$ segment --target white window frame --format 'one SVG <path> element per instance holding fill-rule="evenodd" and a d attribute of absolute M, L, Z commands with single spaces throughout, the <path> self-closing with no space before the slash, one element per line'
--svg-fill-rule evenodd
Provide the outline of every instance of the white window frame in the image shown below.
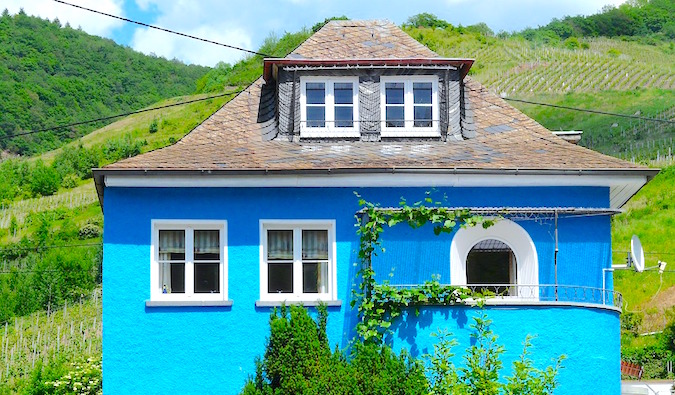
<path fill-rule="evenodd" d="M 439 119 L 440 109 L 438 89 L 439 78 L 435 75 L 413 75 L 409 76 L 384 76 L 380 77 L 380 103 L 381 125 L 381 137 L 440 137 L 440 124 Z M 432 84 L 432 127 L 414 127 L 414 107 L 413 84 L 419 82 L 426 82 Z M 386 122 L 386 83 L 404 83 L 404 113 L 405 127 L 387 127 Z"/>
<path fill-rule="evenodd" d="M 300 138 L 307 138 L 340 137 L 360 137 L 359 124 L 359 101 L 358 97 L 359 87 L 359 80 L 358 76 L 337 77 L 319 76 L 304 76 L 300 78 L 301 89 L 300 102 L 301 113 L 300 130 Z M 325 127 L 307 127 L 307 108 L 306 86 L 308 82 L 321 82 L 325 83 Z M 334 114 L 336 105 L 334 102 L 334 83 L 352 83 L 353 87 L 353 127 L 336 127 Z"/>
<path fill-rule="evenodd" d="M 152 220 L 152 238 L 150 250 L 151 257 L 150 284 L 150 301 L 155 302 L 192 302 L 206 303 L 211 302 L 223 302 L 228 300 L 228 266 L 227 243 L 227 221 L 223 220 Z M 220 262 L 219 269 L 220 292 L 216 293 L 194 293 L 194 230 L 220 230 Z M 160 267 L 159 262 L 159 230 L 185 230 L 185 293 L 163 293 L 159 278 Z"/>
<path fill-rule="evenodd" d="M 337 284 L 335 220 L 260 220 L 260 301 L 265 302 L 289 303 L 318 302 L 316 301 L 331 302 L 337 301 Z M 328 230 L 328 289 L 326 293 L 302 293 L 302 245 L 301 238 L 302 230 Z M 293 280 L 294 288 L 293 293 L 268 293 L 267 230 L 293 230 L 294 255 L 293 264 Z"/>

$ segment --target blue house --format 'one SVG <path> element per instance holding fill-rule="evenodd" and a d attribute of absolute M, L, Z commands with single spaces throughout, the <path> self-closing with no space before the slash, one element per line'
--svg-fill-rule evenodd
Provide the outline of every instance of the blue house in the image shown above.
<path fill-rule="evenodd" d="M 130 158 L 94 171 L 96 185 L 105 215 L 103 277 L 103 380 L 105 394 L 236 394 L 254 371 L 254 358 L 263 353 L 271 309 L 284 303 L 314 306 L 323 301 L 329 308 L 328 334 L 331 344 L 344 348 L 353 336 L 358 317 L 349 304 L 357 272 L 359 242 L 354 217 L 361 208 L 353 192 L 384 207 L 397 206 L 400 199 L 421 200 L 429 190 L 449 207 L 460 207 L 501 219 L 491 228 L 473 227 L 438 236 L 424 229 L 396 226 L 383 232 L 385 252 L 372 261 L 378 280 L 409 287 L 437 277 L 441 283 L 498 290 L 502 296 L 489 299 L 483 310 L 470 306 L 431 306 L 394 324 L 390 342 L 396 350 L 405 349 L 417 356 L 431 351 L 433 332 L 446 327 L 459 340 L 457 363 L 470 341 L 471 317 L 485 311 L 506 350 L 505 367 L 520 354 L 526 334 L 536 335 L 532 357 L 538 366 L 546 366 L 560 354 L 568 356 L 559 375 L 559 394 L 620 393 L 620 295 L 612 291 L 610 218 L 657 172 L 563 141 L 467 76 L 474 60 L 442 58 L 387 21 L 331 21 L 284 59 L 264 59 L 264 75 L 172 146 Z"/>

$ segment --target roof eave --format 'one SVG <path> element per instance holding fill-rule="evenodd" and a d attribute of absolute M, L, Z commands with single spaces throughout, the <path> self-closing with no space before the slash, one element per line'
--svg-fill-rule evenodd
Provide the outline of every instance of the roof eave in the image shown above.
<path fill-rule="evenodd" d="M 265 58 L 263 62 L 263 77 L 266 82 L 276 79 L 279 67 L 296 66 L 307 66 L 311 67 L 324 66 L 368 66 L 375 67 L 412 66 L 448 66 L 455 67 L 460 71 L 460 75 L 462 79 L 468 74 L 469 70 L 474 62 L 474 59 L 454 58 L 422 58 L 416 57 L 414 58 L 365 58 L 343 59 L 306 59 L 284 58 Z"/>
<path fill-rule="evenodd" d="M 620 208 L 643 186 L 659 173 L 659 169 L 641 168 L 609 168 L 587 169 L 530 169 L 510 168 L 488 169 L 464 168 L 391 168 L 335 168 L 277 169 L 119 169 L 103 168 L 93 169 L 94 179 L 99 200 L 103 209 L 103 204 L 106 176 L 123 177 L 193 177 L 197 176 L 212 177 L 226 177 L 247 176 L 252 177 L 296 176 L 369 175 L 378 174 L 449 175 L 526 176 L 569 176 L 625 177 L 627 178 L 644 177 L 639 186 L 616 206 Z"/>

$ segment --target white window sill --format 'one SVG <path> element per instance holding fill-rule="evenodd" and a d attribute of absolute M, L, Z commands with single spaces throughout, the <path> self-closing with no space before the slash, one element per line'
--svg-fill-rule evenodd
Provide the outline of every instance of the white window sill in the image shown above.
<path fill-rule="evenodd" d="M 192 306 L 203 307 L 229 307 L 233 305 L 233 300 L 219 301 L 214 300 L 212 301 L 198 301 L 192 300 L 188 301 L 174 300 L 145 300 L 145 307 L 188 307 Z"/>
<path fill-rule="evenodd" d="M 341 307 L 343 301 L 339 300 L 297 300 L 275 301 L 270 301 L 258 300 L 254 303 L 256 307 L 276 307 L 284 305 L 301 305 L 305 307 L 315 307 L 323 304 L 329 307 Z"/>
<path fill-rule="evenodd" d="M 321 129 L 323 130 L 309 129 L 301 129 L 300 134 L 300 138 L 360 138 L 360 131 L 358 130 L 347 131 L 331 130 Z"/>
<path fill-rule="evenodd" d="M 403 130 L 381 130 L 381 137 L 387 138 L 390 137 L 408 137 L 412 138 L 421 137 L 441 137 L 440 131 L 436 130 L 414 130 L 407 129 Z"/>

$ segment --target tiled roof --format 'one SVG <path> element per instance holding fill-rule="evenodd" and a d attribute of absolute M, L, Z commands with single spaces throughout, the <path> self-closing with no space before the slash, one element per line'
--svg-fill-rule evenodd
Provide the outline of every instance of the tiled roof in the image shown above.
<path fill-rule="evenodd" d="M 263 81 L 259 79 L 174 145 L 108 165 L 105 170 L 285 170 L 413 168 L 430 169 L 458 168 L 469 169 L 561 169 L 566 170 L 645 169 L 639 166 L 571 144 L 555 136 L 548 130 L 487 90 L 467 76 L 468 100 L 473 106 L 476 138 L 458 141 L 361 142 L 357 141 L 313 142 L 293 142 L 279 139 L 268 141 L 264 140 L 257 119 Z M 362 58 L 435 57 L 439 56 L 388 22 L 332 21 L 294 51 L 289 57 L 322 58 Z"/>

